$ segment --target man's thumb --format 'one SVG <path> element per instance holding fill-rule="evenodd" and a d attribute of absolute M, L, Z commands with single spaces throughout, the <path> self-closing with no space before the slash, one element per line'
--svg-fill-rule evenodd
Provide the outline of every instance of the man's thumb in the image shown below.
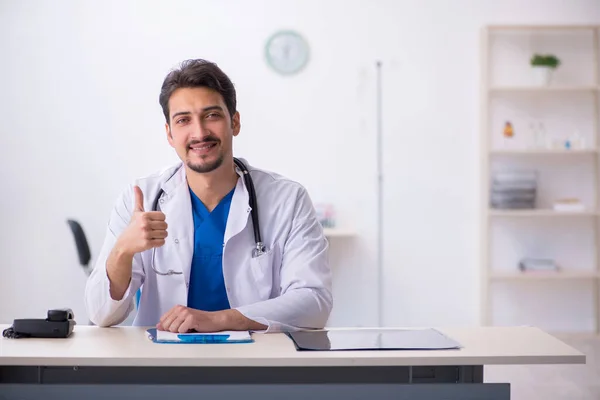
<path fill-rule="evenodd" d="M 140 188 L 136 185 L 134 188 L 135 198 L 134 211 L 139 211 L 143 212 L 144 211 L 144 207 L 143 202 L 144 204 L 143 194 Z"/>

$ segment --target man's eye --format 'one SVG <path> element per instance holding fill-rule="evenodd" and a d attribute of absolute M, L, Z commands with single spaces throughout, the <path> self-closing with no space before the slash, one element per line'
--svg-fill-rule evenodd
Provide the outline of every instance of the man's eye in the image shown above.
<path fill-rule="evenodd" d="M 214 119 L 219 117 L 219 114 L 215 113 L 211 113 L 207 115 L 207 119 L 208 118 Z"/>
<path fill-rule="evenodd" d="M 179 119 L 175 122 L 179 124 L 182 123 L 183 123 L 187 121 L 187 118 L 182 118 L 180 119 Z"/>

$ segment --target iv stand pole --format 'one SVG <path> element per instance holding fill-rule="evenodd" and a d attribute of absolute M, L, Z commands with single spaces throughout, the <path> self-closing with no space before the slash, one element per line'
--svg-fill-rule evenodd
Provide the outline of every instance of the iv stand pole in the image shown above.
<path fill-rule="evenodd" d="M 381 94 L 382 90 L 381 83 L 381 61 L 377 61 L 376 65 L 377 71 L 377 112 L 377 155 L 376 159 L 377 165 L 377 224 L 377 268 L 378 280 L 377 287 L 378 291 L 377 296 L 377 303 L 378 325 L 381 328 L 383 321 L 383 248 L 383 211 L 382 206 L 383 202 L 382 198 L 383 184 L 382 151 L 382 103 Z"/>

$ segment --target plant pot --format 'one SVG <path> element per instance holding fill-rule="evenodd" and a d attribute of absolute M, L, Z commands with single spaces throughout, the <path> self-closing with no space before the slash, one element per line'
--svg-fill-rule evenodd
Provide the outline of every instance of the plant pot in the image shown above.
<path fill-rule="evenodd" d="M 532 75 L 533 83 L 538 86 L 546 86 L 550 84 L 552 77 L 553 69 L 549 67 L 543 66 L 532 66 Z"/>

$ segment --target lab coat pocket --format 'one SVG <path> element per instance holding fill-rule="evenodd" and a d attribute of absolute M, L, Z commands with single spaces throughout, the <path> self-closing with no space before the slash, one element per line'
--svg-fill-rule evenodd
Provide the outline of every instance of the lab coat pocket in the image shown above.
<path fill-rule="evenodd" d="M 276 246 L 273 247 L 263 254 L 257 257 L 251 258 L 250 264 L 255 282 L 255 289 L 258 294 L 260 300 L 266 300 L 270 298 L 272 293 L 273 285 L 274 265 L 276 253 Z"/>

